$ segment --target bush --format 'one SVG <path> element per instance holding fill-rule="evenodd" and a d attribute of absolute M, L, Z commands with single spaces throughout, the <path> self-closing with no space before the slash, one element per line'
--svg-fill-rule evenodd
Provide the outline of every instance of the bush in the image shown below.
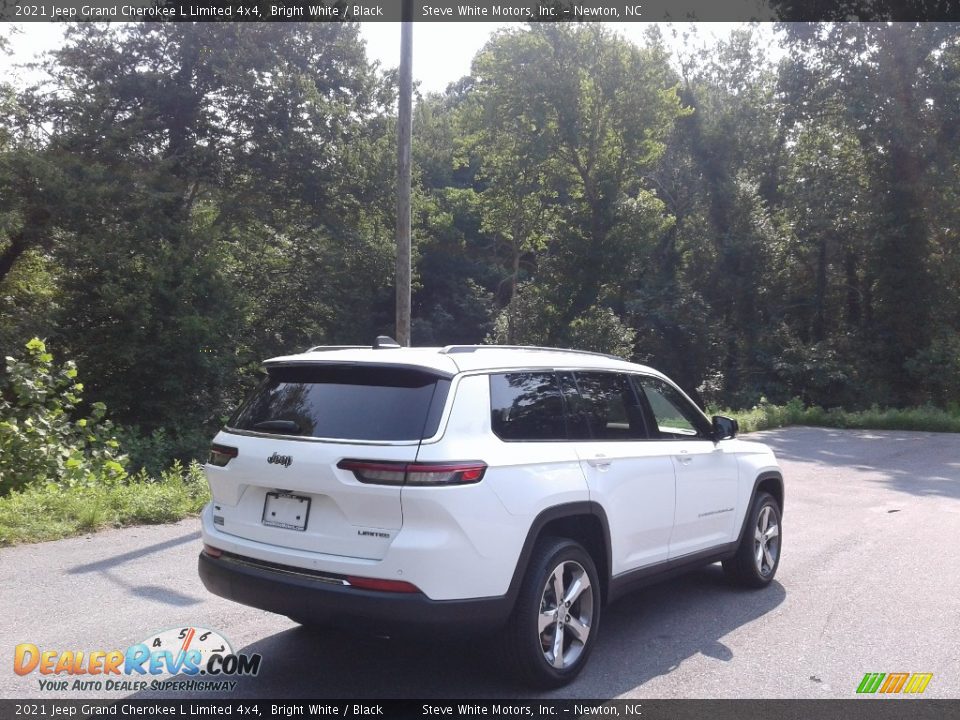
<path fill-rule="evenodd" d="M 960 332 L 944 330 L 927 347 L 905 363 L 905 368 L 911 378 L 924 392 L 926 400 L 941 407 L 956 406 L 960 401 Z"/>
<path fill-rule="evenodd" d="M 931 406 L 901 409 L 873 407 L 863 411 L 847 411 L 840 408 L 825 409 L 817 406 L 805 407 L 798 397 L 783 405 L 770 404 L 764 399 L 756 406 L 748 410 L 712 409 L 709 414 L 725 414 L 738 420 L 741 432 L 750 432 L 793 425 L 802 425 L 854 429 L 905 430 L 936 432 L 960 432 L 960 413 L 944 410 Z"/>
<path fill-rule="evenodd" d="M 187 430 L 158 428 L 147 434 L 139 428 L 121 426 L 116 428 L 118 441 L 129 459 L 126 466 L 129 472 L 134 473 L 144 470 L 150 476 L 158 476 L 176 460 L 188 465 L 191 461 L 204 459 L 209 449 L 210 441 L 210 433 L 204 429 L 198 430 Z"/>
<path fill-rule="evenodd" d="M 106 527 L 116 527 L 138 524 L 172 522 L 199 511 L 210 498 L 202 470 L 196 462 L 184 467 L 177 462 L 154 480 L 142 472 L 110 485 L 80 485 L 64 488 L 51 483 L 31 486 L 0 498 L 0 546 L 23 542 L 35 542 L 58 539 L 84 532 L 91 532 Z"/>
<path fill-rule="evenodd" d="M 168 435 L 161 431 L 145 437 L 133 431 L 123 431 L 145 465 L 132 475 L 127 472 L 128 457 L 122 454 L 111 422 L 105 419 L 106 409 L 102 403 L 93 403 L 86 418 L 80 410 L 83 389 L 72 361 L 58 367 L 42 341 L 35 338 L 27 344 L 24 359 L 7 358 L 6 373 L 0 380 L 0 545 L 56 539 L 109 526 L 170 522 L 199 511 L 210 498 L 201 466 L 194 461 L 185 466 L 178 460 L 165 469 L 174 450 L 194 451 L 201 441 L 195 436 Z"/>
<path fill-rule="evenodd" d="M 35 338 L 26 343 L 24 359 L 6 357 L 6 373 L 0 380 L 0 496 L 28 486 L 52 483 L 62 488 L 118 482 L 126 477 L 125 459 L 113 434 L 113 424 L 105 419 L 106 409 L 102 403 L 93 403 L 88 417 L 76 417 L 82 399 L 83 385 L 78 381 L 75 364 L 70 360 L 58 367 L 40 339 Z"/>

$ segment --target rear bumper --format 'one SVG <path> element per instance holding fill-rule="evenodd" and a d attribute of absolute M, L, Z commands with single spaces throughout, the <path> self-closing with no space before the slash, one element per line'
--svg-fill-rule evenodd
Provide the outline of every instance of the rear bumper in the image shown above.
<path fill-rule="evenodd" d="M 405 593 L 364 590 L 299 573 L 297 568 L 269 567 L 255 560 L 231 555 L 214 558 L 201 551 L 198 563 L 199 575 L 206 588 L 214 594 L 239 603 L 304 621 L 344 623 L 375 630 L 394 631 L 415 628 L 426 628 L 456 632 L 494 628 L 505 623 L 512 611 L 508 597 L 501 597 L 459 600 L 432 600 L 421 593 Z"/>

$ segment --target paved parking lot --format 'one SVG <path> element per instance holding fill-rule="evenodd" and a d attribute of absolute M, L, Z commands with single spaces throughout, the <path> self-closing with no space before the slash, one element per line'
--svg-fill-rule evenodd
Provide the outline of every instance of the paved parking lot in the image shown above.
<path fill-rule="evenodd" d="M 925 697 L 960 697 L 960 437 L 948 434 L 791 428 L 752 435 L 773 445 L 781 460 L 787 482 L 783 554 L 777 580 L 764 591 L 742 591 L 727 583 L 718 565 L 637 593 L 608 608 L 591 663 L 575 684 L 544 697 L 704 698 L 708 697 L 849 698 L 866 672 L 933 672 Z M 497 649 L 478 641 L 395 640 L 311 633 L 284 619 L 209 596 L 197 578 L 198 521 L 193 519 L 170 525 L 108 531 L 87 537 L 0 550 L 0 652 L 6 655 L 0 674 L 0 698 L 79 697 L 73 692 L 40 692 L 37 675 L 17 676 L 10 670 L 14 645 L 28 641 L 48 650 L 120 650 L 162 629 L 195 625 L 217 629 L 239 650 L 264 656 L 260 676 L 241 680 L 232 697 L 365 698 L 415 697 L 492 698 L 530 697 L 498 673 Z"/>

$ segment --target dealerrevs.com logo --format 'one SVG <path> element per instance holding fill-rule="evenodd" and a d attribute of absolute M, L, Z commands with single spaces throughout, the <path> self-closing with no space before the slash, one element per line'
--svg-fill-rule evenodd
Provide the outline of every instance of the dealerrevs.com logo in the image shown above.
<path fill-rule="evenodd" d="M 237 686 L 236 676 L 257 676 L 263 657 L 259 654 L 235 654 L 230 644 L 219 632 L 199 627 L 185 627 L 162 631 L 126 648 L 109 650 L 47 649 L 32 643 L 20 643 L 14 649 L 14 673 L 23 676 L 38 675 L 39 690 L 48 691 L 105 691 L 134 692 L 146 690 L 182 692 L 189 691 L 232 691 Z"/>
<path fill-rule="evenodd" d="M 933 676 L 932 673 L 866 673 L 856 690 L 857 694 L 919 694 L 923 693 Z"/>

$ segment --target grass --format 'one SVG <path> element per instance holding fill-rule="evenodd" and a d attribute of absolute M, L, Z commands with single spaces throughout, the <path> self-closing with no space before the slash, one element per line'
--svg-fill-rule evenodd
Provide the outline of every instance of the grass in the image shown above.
<path fill-rule="evenodd" d="M 902 409 L 874 407 L 859 411 L 849 411 L 838 408 L 827 410 L 821 407 L 804 407 L 800 400 L 795 399 L 784 405 L 774 405 L 763 401 L 752 409 L 744 410 L 723 409 L 711 411 L 712 414 L 722 414 L 737 419 L 741 432 L 749 432 L 795 425 L 802 425 L 851 429 L 906 430 L 937 432 L 960 432 L 960 410 L 955 409 L 951 411 L 929 406 Z"/>
<path fill-rule="evenodd" d="M 132 476 L 123 482 L 94 486 L 64 488 L 56 485 L 33 486 L 0 498 L 0 546 L 59 539 L 111 527 L 172 522 L 197 513 L 210 498 L 200 465 L 193 464 L 186 468 L 176 464 L 155 480 L 142 473 Z"/>

